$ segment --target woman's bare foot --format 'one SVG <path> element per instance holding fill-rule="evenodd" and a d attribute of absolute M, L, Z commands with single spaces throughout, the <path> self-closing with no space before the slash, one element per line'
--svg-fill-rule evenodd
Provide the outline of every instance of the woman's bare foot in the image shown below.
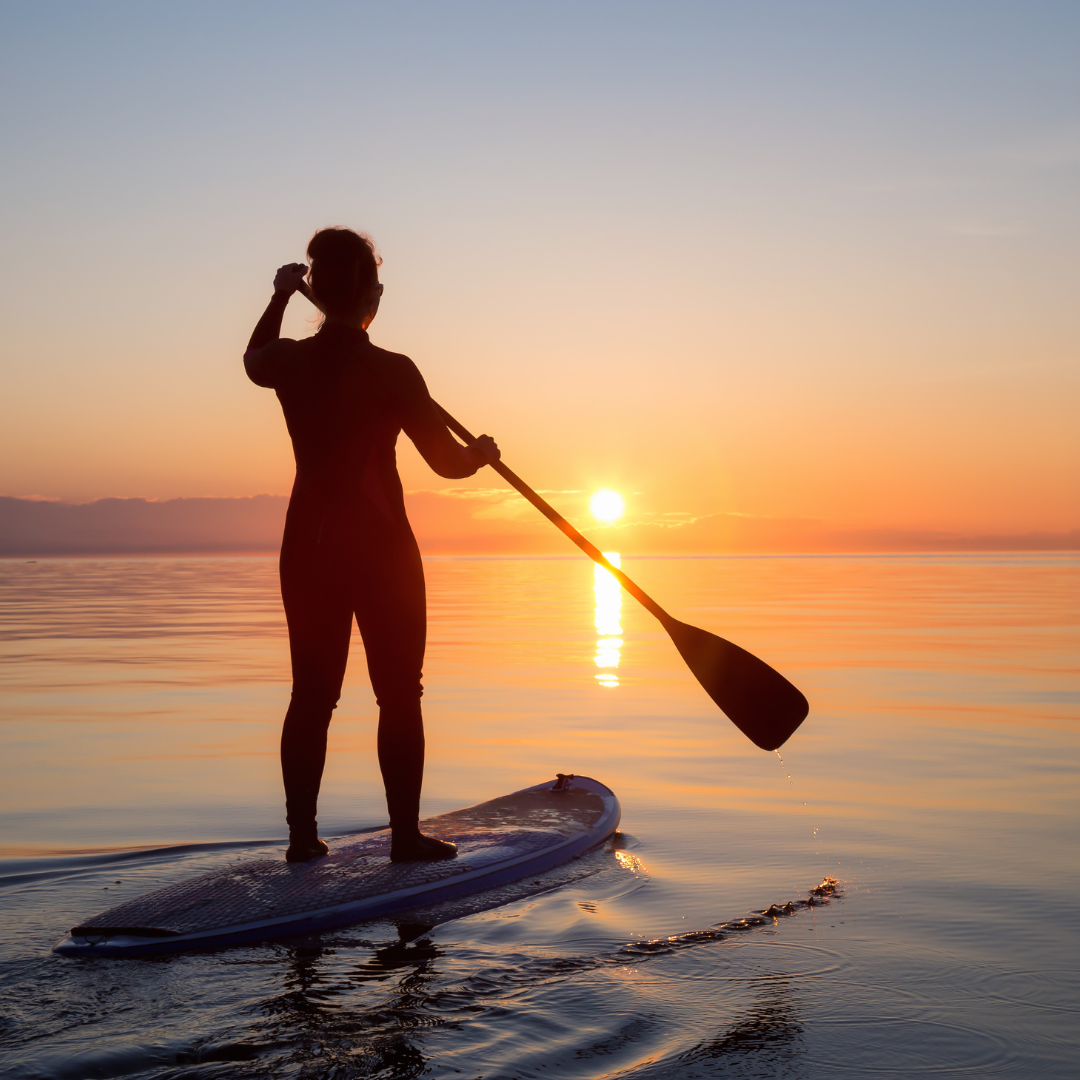
<path fill-rule="evenodd" d="M 453 858 L 457 856 L 457 849 L 455 844 L 424 835 L 418 831 L 404 837 L 397 834 L 392 835 L 391 862 L 429 861 Z"/>
<path fill-rule="evenodd" d="M 294 863 L 303 863 L 328 854 L 329 850 L 328 845 L 319 838 L 291 841 L 285 856 L 287 862 Z"/>

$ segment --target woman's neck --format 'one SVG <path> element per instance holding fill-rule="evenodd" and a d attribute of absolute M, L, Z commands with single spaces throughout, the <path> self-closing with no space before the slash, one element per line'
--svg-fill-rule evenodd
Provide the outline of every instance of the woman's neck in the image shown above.
<path fill-rule="evenodd" d="M 342 325 L 350 327 L 357 330 L 366 330 L 371 320 L 365 317 L 358 316 L 331 316 L 327 315 L 324 320 L 324 325 Z"/>

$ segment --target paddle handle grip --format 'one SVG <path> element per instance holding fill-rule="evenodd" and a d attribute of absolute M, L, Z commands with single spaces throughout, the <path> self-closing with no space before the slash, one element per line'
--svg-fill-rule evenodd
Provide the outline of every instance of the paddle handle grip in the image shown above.
<path fill-rule="evenodd" d="M 489 462 L 491 467 L 557 527 L 589 557 L 604 568 L 616 578 L 624 589 L 665 625 L 673 621 L 671 616 L 619 568 L 614 566 L 599 549 L 575 528 L 546 501 L 501 461 Z M 438 406 L 448 427 L 465 442 L 470 443 L 476 440 L 472 434 L 441 406 Z"/>

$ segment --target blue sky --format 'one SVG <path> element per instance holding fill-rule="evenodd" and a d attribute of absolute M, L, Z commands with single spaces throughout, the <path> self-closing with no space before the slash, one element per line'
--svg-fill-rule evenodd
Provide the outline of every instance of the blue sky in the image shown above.
<path fill-rule="evenodd" d="M 287 490 L 290 465 L 277 414 L 238 377 L 234 358 L 263 302 L 274 266 L 299 256 L 314 227 L 337 222 L 369 230 L 384 254 L 387 297 L 374 339 L 416 357 L 436 393 L 471 425 L 494 431 L 542 487 L 623 486 L 674 510 L 725 510 L 883 522 L 892 510 L 880 484 L 904 491 L 904 519 L 916 523 L 1064 525 L 1075 518 L 1076 445 L 1065 405 L 1077 389 L 1078 173 L 1080 169 L 1080 7 L 1070 3 L 731 3 L 39 4 L 0 8 L 4 162 L 0 224 L 7 258 L 0 301 L 8 372 L 0 491 L 68 497 L 240 494 Z M 406 482 L 429 483 L 406 452 Z M 291 332 L 311 330 L 298 311 Z"/>

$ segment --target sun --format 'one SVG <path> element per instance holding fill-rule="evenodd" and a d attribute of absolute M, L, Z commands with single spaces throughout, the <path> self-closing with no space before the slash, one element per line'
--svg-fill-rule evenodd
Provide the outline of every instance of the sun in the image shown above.
<path fill-rule="evenodd" d="M 623 515 L 625 508 L 625 503 L 623 498 L 619 493 L 609 489 L 601 489 L 592 496 L 590 502 L 591 512 L 598 521 L 608 523 L 615 521 Z"/>

